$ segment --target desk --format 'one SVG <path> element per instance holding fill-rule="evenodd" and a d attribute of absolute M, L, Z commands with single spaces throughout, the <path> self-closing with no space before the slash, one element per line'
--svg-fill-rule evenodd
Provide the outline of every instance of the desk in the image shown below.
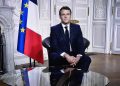
<path fill-rule="evenodd" d="M 32 85 L 30 86 L 50 86 L 50 76 L 51 72 L 46 71 L 46 67 L 36 67 L 32 70 L 30 74 L 31 74 L 29 78 L 30 78 L 30 82 Z M 94 72 L 90 71 L 86 73 L 85 72 L 82 80 L 82 82 L 81 86 L 105 86 L 110 82 L 108 78 L 106 76 L 102 75 L 99 73 Z M 20 70 L 15 70 L 15 71 L 4 74 L 1 78 L 1 80 L 4 80 L 2 81 L 10 85 L 15 86 L 15 85 L 18 86 L 23 86 L 23 81 L 22 79 Z"/>

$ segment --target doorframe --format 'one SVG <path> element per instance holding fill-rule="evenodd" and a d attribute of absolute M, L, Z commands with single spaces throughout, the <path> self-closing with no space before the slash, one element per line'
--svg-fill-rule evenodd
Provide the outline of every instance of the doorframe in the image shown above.
<path fill-rule="evenodd" d="M 88 34 L 88 40 L 90 41 L 90 45 L 88 49 L 88 52 L 92 52 L 93 51 L 92 46 L 93 42 L 92 35 L 93 31 L 92 33 L 93 24 L 92 26 L 93 18 L 93 0 L 89 0 L 89 10 L 88 23 L 88 27 L 91 27 L 89 28 L 88 28 L 88 32 L 90 32 L 86 34 Z"/>
<path fill-rule="evenodd" d="M 112 36 L 113 22 L 113 13 L 112 0 L 108 0 L 107 11 L 107 15 L 106 28 L 106 40 L 105 53 L 107 54 L 111 54 L 111 50 Z"/>
<path fill-rule="evenodd" d="M 51 12 L 50 10 L 51 14 L 50 12 L 51 15 L 50 21 L 51 20 L 50 26 L 53 26 L 54 24 L 54 19 L 55 7 L 55 0 L 51 0 L 50 7 L 51 5 Z"/>

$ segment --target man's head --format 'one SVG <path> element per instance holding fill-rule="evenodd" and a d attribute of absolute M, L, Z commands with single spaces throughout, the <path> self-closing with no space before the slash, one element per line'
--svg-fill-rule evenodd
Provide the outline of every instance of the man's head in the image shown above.
<path fill-rule="evenodd" d="M 59 15 L 62 23 L 66 24 L 70 23 L 71 17 L 71 9 L 67 6 L 63 6 L 59 11 Z"/>

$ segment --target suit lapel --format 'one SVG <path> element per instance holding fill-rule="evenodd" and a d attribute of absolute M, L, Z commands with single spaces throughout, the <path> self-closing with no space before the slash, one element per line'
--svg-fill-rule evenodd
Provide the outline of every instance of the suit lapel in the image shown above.
<path fill-rule="evenodd" d="M 61 23 L 59 25 L 59 32 L 60 30 L 59 36 L 63 41 L 63 43 L 67 43 L 66 42 L 64 31 Z"/>
<path fill-rule="evenodd" d="M 72 45 L 72 39 L 74 35 L 73 34 L 73 27 L 71 23 L 70 24 L 70 42 Z"/>
<path fill-rule="evenodd" d="M 59 29 L 60 33 L 59 32 L 60 37 L 64 38 L 64 32 L 61 22 L 59 25 Z"/>

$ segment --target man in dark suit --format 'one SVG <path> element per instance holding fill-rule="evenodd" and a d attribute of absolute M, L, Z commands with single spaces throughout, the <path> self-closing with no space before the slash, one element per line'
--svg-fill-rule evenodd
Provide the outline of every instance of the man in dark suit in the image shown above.
<path fill-rule="evenodd" d="M 71 15 L 71 9 L 69 7 L 65 6 L 61 8 L 59 12 L 59 16 L 61 20 L 61 23 L 52 27 L 51 26 L 50 41 L 50 45 L 51 49 L 50 58 L 49 57 L 50 63 L 48 63 L 52 66 L 59 66 L 68 65 L 74 68 L 79 68 L 83 70 L 85 72 L 87 72 L 90 64 L 91 62 L 91 60 L 89 56 L 85 55 L 84 49 L 83 38 L 80 26 L 79 25 L 70 23 Z"/>
<path fill-rule="evenodd" d="M 53 70 L 51 71 L 56 72 L 57 69 L 58 70 L 60 70 L 64 67 L 62 66 L 68 65 L 66 66 L 72 67 L 72 69 L 70 68 L 63 68 L 66 69 L 62 72 L 67 72 L 75 70 L 75 68 L 78 68 L 82 70 L 80 71 L 87 72 L 89 67 L 89 66 L 91 62 L 91 60 L 89 56 L 85 55 L 84 49 L 83 38 L 80 26 L 79 25 L 70 23 L 71 15 L 71 9 L 69 7 L 65 6 L 61 8 L 59 12 L 60 20 L 61 18 L 61 23 L 56 25 L 52 27 L 51 26 L 50 41 L 50 45 L 51 49 L 49 55 L 50 56 L 49 59 L 49 65 L 52 66 L 56 66 L 55 70 Z M 62 76 L 61 72 L 59 71 L 57 71 L 58 72 L 57 74 L 55 73 L 52 73 L 51 76 L 51 80 L 54 80 L 54 77 L 56 80 L 60 78 L 60 76 Z M 78 81 L 80 85 L 82 79 L 81 75 L 83 75 L 84 74 L 82 74 L 76 75 L 79 77 L 75 79 L 74 77 L 70 79 L 74 79 L 74 81 Z M 75 86 L 71 84 L 70 86 Z M 55 86 L 57 85 L 53 85 L 51 86 Z M 80 77 L 78 76 L 80 75 Z"/>

